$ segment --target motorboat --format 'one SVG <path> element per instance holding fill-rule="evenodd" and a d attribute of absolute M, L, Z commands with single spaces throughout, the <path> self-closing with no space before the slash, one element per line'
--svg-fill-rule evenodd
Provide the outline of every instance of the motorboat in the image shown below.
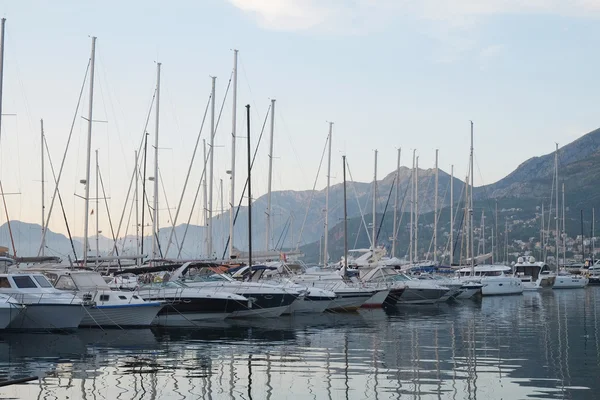
<path fill-rule="evenodd" d="M 600 285 L 600 261 L 598 261 L 588 269 L 588 285 L 594 286 L 599 285 Z"/>
<path fill-rule="evenodd" d="M 461 268 L 456 271 L 457 278 L 466 281 L 476 281 L 482 284 L 481 292 L 483 296 L 500 295 L 505 295 L 522 294 L 524 289 L 523 285 L 520 279 L 513 276 L 510 267 L 502 265 L 477 265 L 479 266 Z"/>
<path fill-rule="evenodd" d="M 252 307 L 247 309 L 233 312 L 231 316 L 235 318 L 256 317 L 278 317 L 288 310 L 290 305 L 301 295 L 297 290 L 269 284 L 241 281 L 237 281 L 225 274 L 221 273 L 217 273 L 215 269 L 203 267 L 193 273 L 193 262 L 187 262 L 175 270 L 170 277 L 171 281 L 176 280 L 180 280 L 188 286 L 195 288 L 200 288 L 215 292 L 221 291 L 236 294 L 244 297 L 252 301 Z"/>
<path fill-rule="evenodd" d="M 589 281 L 587 277 L 583 275 L 574 275 L 563 269 L 559 271 L 556 277 L 555 284 L 551 287 L 554 289 L 572 289 L 585 288 L 588 284 Z"/>
<path fill-rule="evenodd" d="M 253 306 L 252 301 L 245 297 L 230 292 L 211 289 L 192 288 L 181 282 L 174 280 L 166 282 L 154 282 L 140 286 L 134 293 L 148 301 L 159 301 L 165 304 L 155 319 L 156 324 L 162 326 L 168 326 L 187 327 L 200 326 L 207 321 L 223 320 L 240 312 L 251 310 Z"/>
<path fill-rule="evenodd" d="M 514 276 L 520 279 L 523 285 L 524 291 L 532 291 L 544 289 L 549 289 L 554 286 L 556 279 L 556 275 L 552 273 L 548 265 L 543 262 L 536 262 L 535 257 L 519 257 L 513 267 L 513 276 Z"/>
<path fill-rule="evenodd" d="M 22 312 L 24 311 L 24 307 L 11 297 L 4 294 L 0 294 L 0 330 L 6 329 L 11 322 Z"/>
<path fill-rule="evenodd" d="M 323 270 L 314 268 L 308 270 L 302 274 L 296 275 L 290 278 L 294 282 L 310 288 L 313 287 L 319 288 L 334 292 L 336 296 L 327 309 L 329 311 L 343 312 L 348 311 L 356 311 L 367 302 L 370 304 L 377 304 L 381 307 L 387 295 L 382 299 L 378 294 L 383 291 L 387 291 L 387 288 L 378 289 L 366 287 L 362 287 L 358 284 L 345 280 L 342 272 L 335 270 Z M 376 296 L 381 298 L 374 298 Z"/>
<path fill-rule="evenodd" d="M 298 284 L 287 277 L 292 273 L 284 264 L 279 262 L 266 265 L 243 266 L 228 270 L 233 279 L 255 282 L 262 282 L 279 285 L 291 289 L 295 290 L 302 294 L 291 304 L 289 308 L 284 314 L 315 313 L 323 313 L 337 298 L 335 292 L 315 287 L 309 287 Z"/>
<path fill-rule="evenodd" d="M 386 287 L 392 289 L 402 288 L 403 291 L 400 297 L 396 299 L 398 304 L 431 304 L 444 301 L 448 299 L 451 293 L 450 288 L 438 284 L 431 280 L 424 280 L 414 279 L 405 274 L 398 271 L 390 266 L 380 265 L 370 270 L 362 270 L 361 281 L 368 285 L 373 285 L 370 287 Z"/>
<path fill-rule="evenodd" d="M 7 329 L 46 331 L 55 331 L 76 330 L 86 313 L 83 300 L 72 293 L 68 293 L 54 288 L 44 275 L 23 273 L 24 274 L 0 274 L 0 294 L 8 296 L 25 308 L 8 324 Z"/>
<path fill-rule="evenodd" d="M 122 327 L 139 327 L 150 326 L 163 305 L 160 301 L 146 301 L 136 294 L 130 291 L 113 290 L 98 272 L 84 270 L 57 270 L 49 269 L 42 272 L 53 284 L 56 289 L 70 292 L 90 304 L 86 308 L 86 312 L 79 326 Z"/>

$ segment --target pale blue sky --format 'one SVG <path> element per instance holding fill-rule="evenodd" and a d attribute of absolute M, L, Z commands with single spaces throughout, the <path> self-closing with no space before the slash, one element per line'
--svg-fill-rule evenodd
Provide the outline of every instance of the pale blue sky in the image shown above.
<path fill-rule="evenodd" d="M 90 35 L 98 36 L 95 117 L 110 122 L 95 125 L 92 149 L 98 149 L 112 214 L 120 214 L 137 145 L 155 82 L 155 60 L 163 62 L 160 148 L 161 168 L 171 208 L 177 203 L 210 88 L 210 75 L 217 75 L 217 97 L 219 106 L 232 68 L 232 48 L 240 49 L 238 130 L 244 136 L 244 104 L 252 104 L 255 139 L 271 97 L 277 98 L 274 189 L 311 189 L 327 132 L 327 121 L 334 121 L 334 182 L 341 181 L 341 154 L 346 152 L 355 180 L 371 181 L 373 150 L 378 148 L 380 177 L 394 170 L 397 146 L 405 151 L 402 164 L 408 165 L 410 150 L 418 149 L 421 167 L 433 167 L 435 149 L 440 148 L 440 167 L 448 172 L 454 163 L 457 177 L 465 177 L 468 154 L 469 120 L 475 120 L 476 160 L 482 176 L 476 175 L 476 184 L 490 183 L 503 177 L 527 158 L 553 151 L 555 141 L 563 145 L 600 125 L 597 115 L 600 1 L 542 1 L 490 0 L 486 1 L 302 0 L 104 1 L 0 1 L 0 14 L 7 18 L 4 113 L 18 113 L 3 119 L 0 171 L 5 191 L 21 191 L 21 195 L 8 198 L 10 217 L 39 223 L 39 118 L 43 116 L 54 162 L 58 168 L 89 54 Z M 85 122 L 79 117 L 61 188 L 76 234 L 82 233 L 83 202 L 72 195 L 84 191 L 77 182 L 85 176 Z M 229 169 L 231 102 L 228 98 L 216 141 L 216 180 L 224 178 L 227 199 L 228 184 L 224 170 Z M 266 192 L 267 141 L 260 150 L 254 184 L 256 196 Z M 198 159 L 180 221 L 186 217 L 202 166 Z M 241 139 L 237 151 L 239 168 L 245 167 L 245 143 Z M 50 228 L 64 232 L 62 219 L 56 209 Z M 240 190 L 245 174 L 240 170 L 237 186 Z M 316 186 L 321 189 L 326 182 L 323 173 Z M 103 217 L 100 228 L 107 234 L 109 229 Z M 165 210 L 160 225 L 168 224 Z M 191 222 L 200 223 L 197 212 Z M 219 204 L 217 185 L 215 204 Z"/>

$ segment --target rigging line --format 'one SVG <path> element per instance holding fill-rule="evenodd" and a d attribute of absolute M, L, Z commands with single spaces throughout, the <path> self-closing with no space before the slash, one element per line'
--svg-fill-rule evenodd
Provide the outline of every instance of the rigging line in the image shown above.
<path fill-rule="evenodd" d="M 391 196 L 395 183 L 395 178 L 392 182 L 386 203 L 384 209 L 384 210 L 378 229 L 374 243 L 377 243 L 385 217 Z"/>
<path fill-rule="evenodd" d="M 69 239 L 75 260 L 77 260 L 77 256 L 72 236 L 68 222 L 66 213 L 64 207 L 61 194 L 59 189 L 57 192 L 59 201 L 61 208 L 67 231 Z M 46 150 L 50 167 L 53 177 L 54 181 L 58 188 L 56 176 L 48 145 L 45 134 L 44 136 L 44 143 Z M 47 224 L 44 230 L 47 230 L 48 228 Z"/>
<path fill-rule="evenodd" d="M 13 256 L 15 257 L 17 256 L 15 244 L 11 227 L 8 211 L 8 209 L 6 205 L 6 201 L 1 181 L 0 182 L 0 194 L 2 197 L 3 205 L 5 210 L 5 214 L 7 219 L 7 224 L 10 238 L 13 250 Z"/>
<path fill-rule="evenodd" d="M 126 253 L 125 252 L 125 244 L 126 246 L 128 232 L 130 225 L 134 207 L 136 203 L 133 200 L 131 203 L 130 211 L 128 215 L 128 219 L 126 225 L 126 227 L 123 238 L 121 250 L 122 254 Z"/>
<path fill-rule="evenodd" d="M 143 197 L 144 195 L 146 205 L 148 210 L 150 221 L 152 223 L 154 222 L 153 217 L 152 208 L 149 201 L 148 197 L 148 193 L 144 190 Z M 163 255 L 162 250 L 160 245 L 158 233 L 154 232 L 152 236 L 155 239 L 158 246 L 160 258 L 161 257 L 162 259 Z M 143 241 L 143 236 L 142 238 L 142 243 Z"/>
<path fill-rule="evenodd" d="M 66 146 L 59 171 L 58 178 L 56 181 L 55 189 L 52 198 L 45 225 L 47 227 L 49 223 L 52 212 L 55 199 L 57 194 L 65 163 L 67 152 L 72 136 L 75 124 L 77 120 L 77 116 L 82 97 L 85 89 L 85 85 L 87 78 L 91 62 L 91 58 L 90 58 L 87 65 L 86 70 L 83 81 L 72 122 Z M 47 229 L 45 229 L 42 235 L 40 245 L 37 256 L 41 255 L 40 254 L 45 240 Z"/>
<path fill-rule="evenodd" d="M 138 148 L 137 159 L 136 159 L 132 175 L 131 176 L 127 193 L 124 203 L 123 209 L 117 229 L 116 236 L 118 237 L 120 234 L 122 224 L 127 204 L 135 178 L 135 174 L 137 166 L 139 162 L 142 152 L 142 147 L 144 147 L 144 171 L 145 171 L 147 147 L 147 129 L 151 115 L 154 102 L 156 98 L 156 89 L 155 87 L 148 111 L 145 124 L 142 133 L 142 137 Z M 146 176 L 144 173 L 142 185 L 145 194 L 145 180 Z M 112 255 L 116 249 L 117 244 L 115 243 L 111 252 Z M 142 217 L 144 214 L 144 208 L 142 203 Z M 142 228 L 143 230 L 143 223 Z M 143 238 L 142 241 L 143 244 Z"/>
<path fill-rule="evenodd" d="M 329 134 L 326 139 L 325 143 L 319 164 L 317 172 L 309 200 L 309 202 L 305 214 L 301 228 L 296 246 L 296 251 L 298 251 L 300 244 L 307 219 L 311 204 L 315 194 L 315 190 L 317 182 L 319 177 L 327 146 L 329 139 Z"/>
<path fill-rule="evenodd" d="M 274 247 L 276 250 L 277 248 L 288 225 L 288 223 L 290 219 L 290 217 L 289 216 L 285 223 L 283 228 L 277 241 Z"/>
<path fill-rule="evenodd" d="M 432 236 L 429 243 L 428 250 L 426 254 L 426 258 L 425 261 L 429 261 L 429 255 L 433 246 L 433 234 Z M 434 219 L 438 225 L 439 228 L 439 221 L 442 213 L 443 207 L 441 208 L 437 214 L 437 219 L 434 213 Z M 442 204 L 444 203 L 446 196 L 448 192 L 448 185 L 445 190 L 442 199 Z M 438 249 L 434 249 L 435 252 Z M 446 249 L 447 245 L 447 243 L 445 247 Z"/>
<path fill-rule="evenodd" d="M 107 213 L 110 228 L 112 236 L 114 243 L 117 243 L 117 240 L 113 226 L 112 221 L 110 214 L 109 207 L 105 191 L 105 189 L 100 169 L 98 169 L 98 174 L 102 190 L 102 193 Z M 117 258 L 118 265 L 120 270 L 122 269 L 121 260 Z M 119 256 L 119 254 L 118 249 L 115 248 L 116 255 Z M 100 210 L 96 210 L 97 213 Z M 98 231 L 96 234 L 98 235 Z"/>
<path fill-rule="evenodd" d="M 395 235 L 396 240 L 398 240 L 398 233 L 399 233 L 405 211 L 404 212 L 406 205 L 405 200 L 407 196 L 408 191 L 411 186 L 410 184 L 412 177 L 412 169 L 408 178 L 408 183 L 406 186 L 400 206 L 400 217 L 397 226 L 396 230 Z"/>
<path fill-rule="evenodd" d="M 168 214 L 171 221 L 173 220 L 170 207 L 168 203 L 167 194 L 164 184 L 164 180 L 163 180 L 161 171 L 159 168 L 159 175 L 160 181 L 165 199 L 165 203 L 167 207 Z M 178 234 L 174 233 L 176 245 L 180 244 L 178 242 L 177 235 Z M 175 229 L 174 225 L 171 230 L 172 233 Z M 167 253 L 165 249 L 165 258 Z"/>
<path fill-rule="evenodd" d="M 261 132 L 259 136 L 251 164 L 250 170 L 252 170 L 257 154 L 264 132 L 268 117 L 271 110 L 271 106 L 269 105 L 263 124 Z M 237 219 L 246 189 L 248 185 L 248 179 L 246 178 L 245 184 L 241 195 L 238 204 L 234 218 L 234 226 Z M 230 236 L 228 235 L 227 241 L 226 241 L 222 258 L 224 259 L 226 250 L 228 247 L 230 239 Z"/>
<path fill-rule="evenodd" d="M 355 182 L 352 176 L 349 164 L 348 159 L 346 159 L 346 164 L 348 172 L 350 179 L 350 183 L 354 192 L 357 203 L 361 217 L 363 225 L 367 234 L 368 241 L 371 242 L 370 234 L 369 234 L 365 219 L 364 218 L 364 213 L 359 200 L 358 193 L 356 189 Z M 359 230 L 356 238 L 354 247 L 356 248 L 359 234 L 360 234 L 360 224 L 359 226 Z M 368 202 L 368 198 L 367 197 L 366 202 L 366 203 Z M 365 209 L 366 207 L 367 203 L 365 204 Z"/>
<path fill-rule="evenodd" d="M 167 245 L 165 252 L 165 256 L 168 255 L 169 250 L 172 242 L 172 237 L 179 215 L 187 186 L 193 165 L 195 158 L 201 135 L 205 122 L 208 110 L 210 106 L 212 94 L 210 94 L 207 103 L 201 125 L 198 133 L 197 138 L 190 162 L 190 165 L 187 172 L 182 191 L 175 215 L 175 217 L 172 221 L 172 228 Z"/>
<path fill-rule="evenodd" d="M 285 243 L 285 241 L 289 232 L 290 232 L 291 226 L 291 218 L 289 224 L 287 224 L 287 228 L 285 230 L 285 234 L 282 239 L 281 244 L 280 251 L 282 251 Z"/>
<path fill-rule="evenodd" d="M 197 149 L 206 118 L 210 105 L 212 93 L 209 97 L 199 132 L 197 138 L 189 168 L 187 173 L 179 203 L 176 212 L 175 219 L 172 219 L 173 223 L 173 229 L 170 231 L 172 232 L 167 243 L 167 247 L 165 251 L 165 256 L 166 258 L 172 241 L 172 236 L 179 214 L 184 195 L 187 185 L 189 177 L 195 157 Z M 215 126 L 215 132 L 217 131 L 230 88 L 233 75 L 232 71 L 228 83 L 219 113 Z M 209 154 L 214 150 L 209 148 Z M 188 220 L 189 225 L 190 220 Z M 211 135 L 213 134 L 211 131 Z"/>

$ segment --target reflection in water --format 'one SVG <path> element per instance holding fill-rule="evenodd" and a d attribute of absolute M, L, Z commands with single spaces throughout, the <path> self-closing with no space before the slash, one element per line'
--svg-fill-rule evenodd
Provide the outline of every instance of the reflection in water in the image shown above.
<path fill-rule="evenodd" d="M 522 296 L 484 298 L 479 302 L 420 307 L 410 306 L 391 311 L 369 310 L 356 314 L 329 314 L 251 321 L 222 322 L 198 329 L 84 330 L 71 334 L 0 334 L 0 379 L 37 375 L 40 381 L 0 389 L 0 397 L 26 398 L 137 399 L 308 399 L 371 399 L 428 398 L 451 399 L 592 398 L 600 388 L 600 335 L 597 314 L 600 288 L 542 293 L 527 293 Z"/>

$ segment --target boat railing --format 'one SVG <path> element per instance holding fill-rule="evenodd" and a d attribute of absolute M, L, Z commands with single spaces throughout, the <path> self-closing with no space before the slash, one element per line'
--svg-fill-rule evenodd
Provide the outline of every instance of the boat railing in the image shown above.
<path fill-rule="evenodd" d="M 9 293 L 5 294 L 20 304 L 26 305 L 33 304 L 42 304 L 47 299 L 56 300 L 55 293 Z M 69 301 L 65 302 L 61 301 L 60 304 L 70 304 L 85 305 L 89 304 L 73 294 Z"/>

